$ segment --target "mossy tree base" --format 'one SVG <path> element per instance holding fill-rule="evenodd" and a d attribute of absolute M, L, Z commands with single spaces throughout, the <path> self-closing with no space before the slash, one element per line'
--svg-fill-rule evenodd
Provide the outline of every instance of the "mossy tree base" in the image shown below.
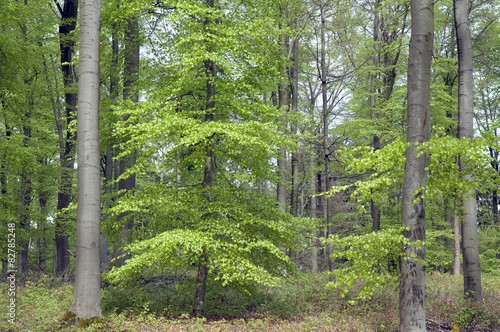
<path fill-rule="evenodd" d="M 107 325 L 105 321 L 102 317 L 92 317 L 88 319 L 84 319 L 78 318 L 72 311 L 67 311 L 58 321 L 61 326 L 67 326 L 71 325 L 76 326 L 77 330 L 84 329 L 91 325 L 98 325 L 94 326 L 101 330 L 107 330 Z"/>

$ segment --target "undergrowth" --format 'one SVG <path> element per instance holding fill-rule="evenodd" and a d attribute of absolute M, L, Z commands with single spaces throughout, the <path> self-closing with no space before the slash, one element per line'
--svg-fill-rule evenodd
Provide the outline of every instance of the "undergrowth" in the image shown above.
<path fill-rule="evenodd" d="M 191 318 L 194 290 L 193 280 L 175 281 L 160 276 L 129 287 L 102 287 L 102 308 L 106 331 L 272 331 L 281 330 L 304 331 L 397 331 L 399 318 L 398 309 L 398 293 L 393 289 L 388 287 L 375 292 L 371 300 L 353 305 L 348 304 L 349 297 L 341 298 L 339 290 L 325 288 L 328 277 L 321 273 L 305 273 L 281 282 L 280 287 L 262 289 L 252 294 L 228 287 L 221 287 L 211 283 L 207 284 L 206 303 L 206 319 Z M 450 275 L 429 272 L 426 279 L 426 316 L 450 328 L 460 328 L 460 331 L 500 331 L 500 280 L 494 276 L 483 276 L 484 302 L 481 306 L 469 302 L 463 298 L 463 280 Z M 0 331 L 75 331 L 74 327 L 62 328 L 56 321 L 69 307 L 73 294 L 73 284 L 57 282 L 48 277 L 43 277 L 37 280 L 28 280 L 18 287 L 16 300 L 17 310 L 17 319 L 14 327 L 4 319 L 0 320 Z M 93 324 L 86 331 L 102 331 L 102 324 Z M 0 282 L 0 292 L 6 295 L 7 285 Z M 0 305 L 5 309 L 7 296 L 1 296 Z M 362 287 L 361 283 L 353 287 Z"/>

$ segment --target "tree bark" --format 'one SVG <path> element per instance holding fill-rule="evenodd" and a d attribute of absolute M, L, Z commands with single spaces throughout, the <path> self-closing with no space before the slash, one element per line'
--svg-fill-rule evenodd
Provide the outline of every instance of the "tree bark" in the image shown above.
<path fill-rule="evenodd" d="M 78 200 L 77 212 L 75 286 L 73 300 L 69 309 L 75 316 L 75 323 L 86 326 L 88 321 L 79 322 L 80 319 L 85 320 L 101 316 L 100 267 L 100 231 L 101 209 L 101 183 L 99 137 L 99 61 L 100 23 L 101 7 L 100 0 L 83 0 L 81 8 L 80 31 L 80 52 L 78 88 L 78 120 L 77 124 Z"/>
<path fill-rule="evenodd" d="M 379 52 L 377 43 L 379 39 L 379 17 L 378 10 L 379 0 L 374 0 L 374 16 L 373 31 L 374 51 L 373 60 L 374 72 L 371 77 L 370 96 L 370 116 L 376 126 L 376 120 L 378 119 L 379 115 L 376 109 L 377 92 L 376 88 L 377 76 L 377 72 L 379 65 Z M 379 205 L 372 200 L 370 205 L 371 209 L 371 215 L 373 224 L 372 229 L 375 233 L 380 230 L 380 212 Z M 374 150 L 380 150 L 380 138 L 376 133 L 373 137 L 373 146 Z"/>
<path fill-rule="evenodd" d="M 434 28 L 434 0 L 411 0 L 411 6 L 412 24 L 409 54 L 407 91 L 408 105 L 407 111 L 408 117 L 407 142 L 412 144 L 406 151 L 406 159 L 403 183 L 402 226 L 410 229 L 403 234 L 413 243 L 420 241 L 425 242 L 425 207 L 422 192 L 415 193 L 426 185 L 427 177 L 426 169 L 429 155 L 425 154 L 417 158 L 416 144 L 420 144 L 429 140 L 430 136 L 430 70 L 433 46 Z M 401 261 L 401 281 L 399 297 L 400 331 L 425 331 L 425 266 L 421 264 L 419 260 L 425 260 L 425 245 L 414 247 L 408 245 L 403 247 L 403 253 L 407 259 Z M 409 254 L 416 254 L 418 260 L 408 257 Z"/>
<path fill-rule="evenodd" d="M 118 58 L 119 48 L 117 36 L 116 35 L 117 25 L 115 22 L 112 27 L 112 56 L 111 65 L 113 72 L 110 78 L 110 99 L 115 100 L 118 96 Z M 113 158 L 114 144 L 113 139 L 108 145 L 105 157 L 105 194 L 108 195 L 112 194 L 114 188 L 112 184 L 115 167 L 115 164 Z M 101 258 L 101 271 L 104 271 L 108 267 L 109 261 L 109 239 L 106 230 L 103 230 L 101 238 L 101 250 L 100 254 Z M 108 196 L 105 204 L 107 208 L 111 207 L 112 199 Z M 104 220 L 108 220 L 109 215 L 104 216 Z"/>
<path fill-rule="evenodd" d="M 138 79 L 140 51 L 139 42 L 139 30 L 137 18 L 128 18 L 124 41 L 125 45 L 125 60 L 123 94 L 123 99 L 138 103 L 138 98 L 137 88 L 135 85 Z M 121 239 L 117 251 L 116 256 L 120 256 L 114 262 L 114 266 L 121 266 L 125 264 L 126 260 L 130 258 L 128 254 L 123 255 L 122 249 L 129 241 L 129 233 L 133 226 L 133 220 L 131 219 L 130 212 L 126 211 L 119 214 L 117 220 L 121 224 Z M 123 175 L 126 171 L 134 166 L 136 159 L 136 153 L 132 152 L 131 154 L 119 160 L 119 176 Z M 135 173 L 119 181 L 119 190 L 123 192 L 120 197 L 133 190 L 136 182 Z M 126 115 L 122 121 L 127 121 L 130 115 Z"/>
<path fill-rule="evenodd" d="M 75 80 L 74 74 L 75 68 L 72 61 L 74 42 L 71 35 L 76 28 L 78 9 L 78 0 L 65 0 L 61 14 L 61 21 L 59 27 L 60 50 L 61 54 L 60 58 L 65 92 L 65 97 L 66 137 L 63 136 L 64 132 L 62 122 L 60 115 L 56 117 L 56 123 L 58 127 L 60 150 L 61 173 L 58 194 L 58 200 L 57 205 L 58 215 L 55 221 L 54 259 L 53 272 L 55 276 L 65 277 L 69 273 L 70 265 L 68 234 L 69 215 L 63 210 L 68 208 L 72 198 L 72 191 L 74 160 L 74 141 L 76 138 L 74 134 L 69 128 L 70 123 L 75 119 L 75 115 L 77 100 L 77 94 L 73 92 Z"/>
<path fill-rule="evenodd" d="M 311 256 L 311 268 L 313 272 L 317 272 L 319 270 L 318 261 L 318 250 L 319 242 L 317 238 L 319 237 L 318 231 L 315 227 L 312 231 Z M 310 182 L 310 187 L 311 195 L 315 195 L 317 190 L 316 187 L 317 176 L 314 171 L 315 167 L 315 155 L 311 152 L 310 159 L 310 168 L 312 172 Z M 311 196 L 310 201 L 311 218 L 314 220 L 317 218 L 317 200 L 316 196 Z"/>
<path fill-rule="evenodd" d="M 293 217 L 298 217 L 299 202 L 298 198 L 299 194 L 299 185 L 298 172 L 299 168 L 298 157 L 298 149 L 294 148 L 292 151 L 291 162 L 292 191 L 291 192 L 291 213 Z M 297 35 L 293 43 L 293 63 L 291 85 L 292 96 L 291 109 L 293 114 L 298 114 L 298 85 L 299 63 L 298 59 L 299 55 L 299 40 Z M 292 136 L 297 136 L 297 125 L 295 121 L 291 121 L 291 132 Z M 292 249 L 290 249 L 289 254 L 291 259 L 297 259 L 297 253 Z"/>
<path fill-rule="evenodd" d="M 323 138 L 322 142 L 323 148 L 323 155 L 325 166 L 325 191 L 327 192 L 331 189 L 330 166 L 330 150 L 328 144 L 329 120 L 329 114 L 327 105 L 328 101 L 327 94 L 327 70 L 326 61 L 325 18 L 325 5 L 324 0 L 322 0 L 320 5 L 321 7 L 321 70 L 322 102 Z M 333 213 L 333 197 L 325 197 L 326 203 L 326 223 L 327 237 L 333 233 L 333 227 L 332 223 Z M 333 245 L 329 244 L 325 247 L 327 247 L 328 270 L 332 273 L 335 267 L 333 258 L 330 257 L 333 252 Z M 333 281 L 333 277 L 330 277 L 330 281 Z"/>
<path fill-rule="evenodd" d="M 461 273 L 461 253 L 460 230 L 460 224 L 459 213 L 457 205 L 457 203 L 455 202 L 453 218 L 454 234 L 454 263 L 453 274 L 458 277 Z"/>
<path fill-rule="evenodd" d="M 204 311 L 206 287 L 206 282 L 208 275 L 209 268 L 208 261 L 208 254 L 205 247 L 199 259 L 198 266 L 197 282 L 195 294 L 193 313 L 195 317 L 204 317 Z M 214 80 L 217 74 L 217 71 L 215 62 L 211 60 L 205 60 L 204 63 L 206 76 L 207 94 L 205 108 L 205 121 L 208 122 L 214 121 L 215 102 L 213 100 L 216 94 L 216 87 Z M 204 170 L 204 177 L 202 185 L 204 189 L 207 202 L 208 205 L 213 201 L 213 197 L 211 196 L 210 189 L 213 185 L 215 164 L 214 160 L 213 145 L 212 138 L 208 138 L 206 150 Z M 212 9 L 215 5 L 215 0 L 207 0 L 207 6 Z M 207 19 L 204 25 L 208 25 L 211 21 Z M 208 214 L 203 217 L 206 218 L 210 218 Z"/>
<path fill-rule="evenodd" d="M 453 0 L 454 7 L 455 27 L 457 39 L 459 68 L 458 73 L 458 135 L 459 139 L 464 138 L 471 140 L 474 132 L 473 125 L 473 72 L 472 45 L 468 17 L 468 0 Z M 468 197 L 463 198 L 462 205 L 464 211 L 462 215 L 463 219 L 462 228 L 462 245 L 464 272 L 464 292 L 467 297 L 473 299 L 477 302 L 482 302 L 482 295 L 481 274 L 478 245 L 477 224 L 476 195 L 475 190 L 471 190 L 468 194 Z M 465 170 L 467 166 L 460 157 L 460 169 Z M 470 181 L 475 181 L 471 175 L 466 175 L 465 178 Z"/>

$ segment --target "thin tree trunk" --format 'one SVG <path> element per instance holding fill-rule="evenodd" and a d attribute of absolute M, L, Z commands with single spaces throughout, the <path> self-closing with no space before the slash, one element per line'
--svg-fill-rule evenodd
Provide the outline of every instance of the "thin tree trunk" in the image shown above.
<path fill-rule="evenodd" d="M 88 325 L 88 319 L 101 316 L 100 265 L 100 232 L 101 210 L 101 183 L 99 139 L 99 99 L 100 23 L 101 5 L 99 0 L 83 0 L 81 8 L 80 31 L 80 50 L 78 90 L 79 99 L 78 104 L 77 140 L 78 172 L 78 195 L 76 241 L 76 258 L 74 295 L 69 311 L 75 315 L 69 319 L 75 319 L 75 323 L 80 327 Z"/>
<path fill-rule="evenodd" d="M 58 215 L 55 221 L 55 232 L 53 272 L 55 276 L 65 277 L 69 273 L 70 265 L 68 234 L 68 223 L 70 222 L 68 213 L 63 211 L 68 208 L 72 198 L 73 171 L 74 169 L 74 141 L 76 138 L 69 126 L 71 122 L 75 119 L 75 115 L 77 100 L 77 94 L 73 92 L 75 81 L 74 73 L 75 69 L 72 58 L 73 52 L 74 42 L 71 35 L 76 28 L 78 9 L 78 0 L 65 0 L 61 13 L 61 21 L 59 27 L 60 49 L 61 55 L 60 59 L 63 76 L 63 80 L 65 92 L 65 98 L 66 136 L 65 138 L 60 114 L 56 114 L 56 123 L 58 127 L 60 150 L 61 173 L 58 194 L 58 200 L 57 205 Z"/>
<path fill-rule="evenodd" d="M 204 315 L 206 284 L 209 269 L 208 260 L 208 254 L 205 248 L 199 259 L 198 266 L 197 282 L 195 294 L 193 313 L 195 317 L 203 317 Z M 214 97 L 216 94 L 216 87 L 214 82 L 217 72 L 215 61 L 207 60 L 204 63 L 206 73 L 207 95 L 205 109 L 205 121 L 208 122 L 214 121 L 215 114 L 214 113 L 215 106 Z M 214 175 L 214 169 L 215 165 L 213 149 L 213 143 L 211 138 L 209 138 L 207 143 L 204 170 L 204 177 L 202 185 L 204 189 L 207 202 L 208 205 L 213 201 L 213 197 L 211 197 L 210 189 L 213 185 Z M 207 6 L 212 9 L 215 5 L 214 0 L 207 0 Z M 205 25 L 209 24 L 211 20 L 206 20 Z M 205 215 L 204 218 L 209 218 L 209 215 Z"/>
<path fill-rule="evenodd" d="M 287 35 L 283 33 L 281 43 L 281 55 L 285 58 L 286 62 L 281 69 L 282 71 L 282 76 L 286 81 L 280 84 L 278 90 L 278 107 L 285 112 L 288 112 L 290 108 L 290 97 L 291 92 L 288 62 L 289 62 L 288 56 L 289 50 L 289 39 Z M 279 207 L 283 212 L 287 212 L 287 192 L 286 183 L 287 161 L 286 155 L 287 151 L 284 147 L 278 148 L 279 154 L 280 154 L 277 161 L 278 171 L 277 196 Z M 282 12 L 283 20 L 288 17 L 285 8 Z M 283 130 L 286 131 L 286 120 L 283 118 Z"/>
<path fill-rule="evenodd" d="M 458 139 L 465 138 L 472 140 L 474 131 L 473 126 L 473 72 L 472 45 L 468 17 L 468 0 L 454 0 L 454 5 L 455 27 L 457 38 L 459 68 L 458 73 L 459 84 L 458 89 Z M 464 269 L 464 292 L 466 296 L 478 302 L 482 302 L 482 296 L 481 273 L 478 244 L 477 225 L 476 195 L 475 190 L 471 190 L 463 200 L 462 206 L 464 210 L 463 214 L 462 233 L 462 246 Z M 467 166 L 460 157 L 460 169 L 465 170 Z M 465 175 L 466 180 L 474 181 L 474 178 L 470 175 Z"/>
<path fill-rule="evenodd" d="M 292 149 L 291 164 L 292 189 L 291 196 L 291 213 L 293 217 L 298 217 L 298 210 L 299 200 L 298 202 L 299 186 L 298 171 L 299 167 L 298 160 L 298 148 Z M 299 64 L 298 60 L 299 54 L 299 40 L 297 36 L 293 43 L 293 63 L 291 85 L 292 96 L 291 109 L 293 114 L 298 114 L 298 84 Z M 297 136 L 297 125 L 294 120 L 291 124 L 291 132 L 292 136 Z M 290 258 L 297 259 L 297 254 L 292 248 L 289 251 Z"/>
<path fill-rule="evenodd" d="M 111 66 L 113 70 L 110 81 L 110 99 L 115 100 L 118 96 L 118 82 L 119 78 L 117 74 L 119 69 L 118 64 L 118 57 L 119 49 L 118 40 L 116 35 L 117 31 L 117 24 L 114 22 L 112 29 L 112 55 Z M 115 164 L 113 159 L 114 143 L 113 141 L 109 143 L 106 151 L 105 178 L 105 194 L 108 195 L 112 194 L 114 188 L 112 184 L 115 167 Z M 109 261 L 109 239 L 105 229 L 101 237 L 101 250 L 100 254 L 101 258 L 101 270 L 103 271 L 108 267 Z M 112 200 L 109 196 L 106 200 L 106 207 L 110 209 Z M 109 215 L 104 216 L 104 220 L 108 220 Z"/>
<path fill-rule="evenodd" d="M 19 228 L 28 234 L 30 225 L 30 221 L 29 208 L 31 200 L 32 188 L 31 173 L 26 166 L 22 170 L 20 194 L 21 201 L 20 208 L 20 221 Z M 28 272 L 28 258 L 29 242 L 27 238 L 20 237 L 19 245 L 22 249 L 19 251 L 17 273 L 24 273 Z M 30 109 L 32 105 L 31 95 L 27 95 L 26 100 L 26 106 L 28 109 L 25 113 L 26 119 L 23 128 L 23 147 L 26 149 L 30 145 L 29 141 L 31 137 L 30 118 L 31 114 Z M 26 77 L 25 84 L 28 85 L 30 80 Z M 24 36 L 27 28 L 23 27 Z M 26 74 L 28 77 L 28 73 L 26 70 Z"/>
<path fill-rule="evenodd" d="M 37 247 L 38 251 L 37 264 L 40 270 L 45 273 L 45 257 L 46 243 L 45 232 L 46 224 L 45 226 L 46 215 L 46 211 L 47 199 L 49 196 L 48 192 L 42 190 L 39 194 L 39 203 L 41 215 L 38 221 L 37 230 L 42 233 L 37 240 Z"/>
<path fill-rule="evenodd" d="M 430 70 L 433 46 L 434 24 L 434 0 L 411 0 L 411 7 L 412 22 L 408 66 L 407 96 L 408 100 L 408 119 L 407 142 L 412 144 L 406 151 L 406 160 L 403 183 L 402 222 L 402 226 L 410 229 L 403 234 L 413 243 L 420 241 L 425 242 L 425 207 L 422 192 L 415 193 L 426 185 L 427 177 L 426 169 L 429 155 L 425 154 L 417 158 L 417 152 L 415 144 L 419 144 L 428 141 L 430 137 Z M 419 260 L 425 260 L 425 245 L 414 247 L 407 245 L 403 247 L 403 252 L 407 259 L 401 261 L 401 280 L 399 296 L 400 331 L 426 331 L 425 316 L 425 266 L 421 264 Z M 416 254 L 418 260 L 408 257 L 409 254 Z"/>
<path fill-rule="evenodd" d="M 374 0 L 374 20 L 373 31 L 374 51 L 373 60 L 374 72 L 371 77 L 370 96 L 370 116 L 376 126 L 376 120 L 378 119 L 379 115 L 376 109 L 377 91 L 376 87 L 377 79 L 377 72 L 379 65 L 379 52 L 377 43 L 379 38 L 378 36 L 379 32 L 379 17 L 378 10 L 379 0 Z M 370 205 L 371 209 L 371 215 L 373 224 L 372 229 L 375 233 L 380 230 L 380 213 L 379 205 L 372 200 Z M 380 139 L 376 133 L 373 137 L 373 146 L 374 150 L 380 150 Z"/>
<path fill-rule="evenodd" d="M 460 230 L 460 221 L 458 208 L 457 203 L 457 201 L 455 201 L 454 208 L 453 222 L 454 228 L 454 265 L 453 274 L 458 277 L 461 273 L 461 253 Z"/>
<path fill-rule="evenodd" d="M 325 5 L 324 0 L 322 0 L 320 5 L 321 7 L 321 70 L 322 92 L 323 141 L 323 155 L 325 166 L 325 191 L 327 192 L 331 189 L 330 168 L 330 153 L 328 143 L 329 122 L 328 109 L 327 105 L 328 101 L 327 94 L 327 74 L 326 61 L 325 18 Z M 326 225 L 327 237 L 333 233 L 332 217 L 333 217 L 332 197 L 325 197 L 326 203 Z M 329 244 L 327 246 L 328 271 L 333 272 L 334 268 L 334 260 L 330 257 L 333 253 L 333 245 Z M 333 281 L 333 277 L 330 277 L 330 281 Z"/>
<path fill-rule="evenodd" d="M 123 100 L 129 100 L 135 103 L 138 103 L 138 96 L 136 84 L 138 78 L 140 49 L 139 46 L 139 30 L 137 18 L 129 18 L 127 21 L 127 28 L 125 34 L 125 61 L 123 95 Z M 127 211 L 120 214 L 117 221 L 121 224 L 121 239 L 118 248 L 117 258 L 114 262 L 114 266 L 121 266 L 125 264 L 126 260 L 130 258 L 128 254 L 123 255 L 122 249 L 129 241 L 129 233 L 133 226 L 133 221 L 129 212 Z M 136 159 L 136 153 L 132 152 L 131 154 L 119 160 L 119 176 L 123 175 L 126 171 L 134 166 Z M 124 191 L 122 196 L 131 191 L 135 188 L 136 178 L 134 173 L 128 177 L 119 181 L 119 189 Z M 130 115 L 126 115 L 122 121 L 127 121 Z"/>
<path fill-rule="evenodd" d="M 319 237 L 319 233 L 315 227 L 312 231 L 311 265 L 311 269 L 315 272 L 319 270 L 318 265 L 318 250 L 319 242 L 317 238 Z M 315 195 L 317 190 L 316 191 L 316 186 L 317 176 L 314 172 L 315 166 L 315 155 L 311 152 L 310 159 L 310 168 L 312 172 L 310 182 L 310 187 L 311 195 Z M 317 200 L 316 196 L 311 196 L 310 201 L 311 218 L 314 220 L 317 218 Z"/>

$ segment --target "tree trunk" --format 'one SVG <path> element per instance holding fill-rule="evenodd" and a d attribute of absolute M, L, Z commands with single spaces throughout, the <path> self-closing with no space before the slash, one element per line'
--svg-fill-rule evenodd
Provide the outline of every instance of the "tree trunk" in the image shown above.
<path fill-rule="evenodd" d="M 110 78 L 110 99 L 115 100 L 118 96 L 118 83 L 119 79 L 118 74 L 118 57 L 119 49 L 118 40 L 116 35 L 117 31 L 117 23 L 114 23 L 112 27 L 112 56 L 111 65 L 113 72 Z M 114 178 L 115 163 L 113 159 L 114 143 L 112 140 L 107 147 L 105 158 L 105 194 L 109 195 L 112 194 L 114 188 L 111 183 Z M 100 254 L 101 258 L 101 270 L 103 271 L 108 267 L 109 261 L 109 239 L 106 230 L 104 230 L 101 236 L 101 250 Z M 112 199 L 108 196 L 105 204 L 107 208 L 111 207 Z M 105 215 L 104 220 L 108 219 L 110 215 Z"/>
<path fill-rule="evenodd" d="M 374 68 L 374 72 L 371 77 L 370 96 L 370 115 L 371 119 L 375 122 L 374 125 L 376 125 L 376 121 L 379 115 L 376 109 L 376 103 L 377 97 L 376 92 L 377 72 L 379 65 L 379 52 L 377 43 L 379 38 L 378 36 L 379 30 L 379 17 L 378 10 L 379 0 L 375 0 L 374 5 L 374 23 L 373 27 L 374 31 L 373 35 L 374 47 L 373 64 Z M 372 200 L 370 205 L 371 209 L 371 214 L 373 225 L 372 229 L 375 233 L 380 230 L 380 210 L 378 204 Z M 373 137 L 373 146 L 374 150 L 380 150 L 380 139 L 376 133 Z"/>
<path fill-rule="evenodd" d="M 319 233 L 315 227 L 312 231 L 311 256 L 311 269 L 315 272 L 319 270 L 318 263 L 318 239 Z M 314 172 L 315 166 L 315 155 L 311 152 L 310 159 L 310 168 L 312 172 L 310 182 L 310 187 L 311 195 L 315 195 L 317 190 L 316 191 L 316 186 L 317 176 Z M 311 196 L 310 201 L 311 218 L 314 220 L 317 218 L 317 200 L 316 196 Z"/>
<path fill-rule="evenodd" d="M 208 261 L 208 254 L 204 248 L 204 250 L 199 259 L 198 271 L 193 312 L 195 317 L 204 317 L 204 310 L 206 286 L 206 282 L 208 275 L 209 268 Z M 215 114 L 214 113 L 215 105 L 214 98 L 216 94 L 216 87 L 214 81 L 217 74 L 217 71 L 215 62 L 211 60 L 205 60 L 204 63 L 206 76 L 207 94 L 205 109 L 205 121 L 208 122 L 214 121 Z M 214 175 L 214 169 L 215 165 L 213 149 L 213 138 L 208 138 L 206 150 L 204 170 L 204 177 L 202 185 L 204 189 L 207 202 L 209 205 L 213 200 L 209 191 L 213 185 Z M 207 0 L 207 6 L 212 9 L 215 5 L 214 0 Z M 208 25 L 211 20 L 207 20 L 204 24 Z M 209 218 L 209 215 L 205 215 L 204 218 Z"/>
<path fill-rule="evenodd" d="M 38 251 L 37 264 L 40 270 L 45 273 L 45 260 L 46 240 L 45 235 L 46 223 L 45 225 L 46 217 L 46 212 L 47 198 L 50 197 L 48 192 L 42 190 L 39 194 L 39 201 L 40 211 L 41 215 L 38 221 L 37 229 L 42 233 L 37 240 L 37 247 Z"/>
<path fill-rule="evenodd" d="M 292 189 L 291 196 L 291 213 L 294 218 L 298 216 L 299 201 L 298 199 L 299 191 L 299 186 L 298 171 L 299 167 L 298 160 L 298 148 L 292 149 L 291 164 Z M 291 85 L 292 96 L 291 109 L 294 115 L 298 113 L 298 84 L 299 64 L 298 60 L 299 54 L 299 40 L 297 36 L 293 43 L 293 63 Z M 291 124 L 291 132 L 292 136 L 297 136 L 297 125 L 294 120 Z M 297 259 L 297 253 L 292 249 L 290 249 L 289 254 L 292 259 Z"/>
<path fill-rule="evenodd" d="M 434 0 L 411 0 L 412 25 L 408 64 L 408 80 L 407 84 L 408 116 L 407 142 L 412 144 L 406 151 L 406 160 L 403 183 L 402 220 L 402 226 L 411 228 L 403 234 L 412 242 L 425 241 L 425 207 L 422 192 L 415 193 L 426 185 L 427 173 L 425 169 L 428 163 L 428 155 L 425 154 L 417 158 L 416 144 L 420 144 L 429 140 L 430 136 L 430 70 L 433 46 L 434 24 Z M 416 254 L 419 259 L 415 260 L 409 257 L 401 262 L 401 281 L 399 299 L 400 323 L 400 331 L 425 331 L 425 266 L 419 262 L 425 258 L 425 245 L 416 247 L 408 246 L 403 247 L 403 255 Z"/>
<path fill-rule="evenodd" d="M 454 265 L 453 274 L 458 277 L 461 273 L 461 253 L 460 230 L 460 223 L 458 207 L 456 202 L 455 202 L 453 219 L 454 231 Z"/>
<path fill-rule="evenodd" d="M 66 137 L 62 136 L 64 132 L 60 115 L 56 117 L 56 123 L 58 127 L 60 150 L 61 176 L 59 185 L 57 206 L 58 214 L 55 221 L 55 232 L 53 272 L 55 276 L 65 277 L 69 272 L 70 262 L 68 236 L 68 229 L 69 217 L 67 213 L 62 211 L 69 207 L 71 200 L 72 192 L 74 161 L 74 140 L 77 138 L 69 128 L 69 124 L 75 119 L 75 115 L 77 99 L 77 94 L 73 92 L 75 80 L 74 75 L 75 68 L 72 61 L 74 42 L 71 35 L 76 28 L 78 9 L 78 0 L 65 0 L 61 13 L 61 21 L 59 27 L 59 33 L 61 57 L 60 57 L 65 93 L 65 97 Z"/>
<path fill-rule="evenodd" d="M 125 59 L 123 95 L 123 100 L 129 100 L 135 103 L 138 103 L 138 96 L 136 84 L 138 78 L 140 49 L 139 44 L 139 30 L 137 18 L 128 18 L 124 41 L 125 45 Z M 120 214 L 117 221 L 121 224 L 121 238 L 117 254 L 118 258 L 114 261 L 114 265 L 119 267 L 125 264 L 126 260 L 130 258 L 128 254 L 123 255 L 122 249 L 129 241 L 129 233 L 133 226 L 133 220 L 131 219 L 130 212 L 127 211 Z M 126 171 L 134 166 L 136 159 L 136 153 L 134 152 L 119 160 L 119 176 L 123 175 Z M 131 191 L 135 188 L 135 173 L 128 177 L 119 181 L 119 190 L 124 190 L 122 196 Z M 123 117 L 123 121 L 128 121 L 129 115 Z"/>
<path fill-rule="evenodd" d="M 459 68 L 458 73 L 459 84 L 458 89 L 458 133 L 459 139 L 464 138 L 471 140 L 474 132 L 473 125 L 473 72 L 472 45 L 468 17 L 468 0 L 454 0 L 454 5 L 455 27 L 457 39 Z M 462 206 L 464 210 L 463 214 L 462 233 L 462 246 L 464 270 L 464 291 L 466 296 L 473 299 L 478 302 L 482 302 L 482 291 L 477 229 L 477 216 L 475 190 L 471 190 L 468 194 L 468 197 L 463 198 Z M 465 170 L 467 166 L 460 157 L 460 169 Z M 475 181 L 471 175 L 465 175 L 466 180 Z"/>
<path fill-rule="evenodd" d="M 31 201 L 32 188 L 31 173 L 25 166 L 22 171 L 21 180 L 20 196 L 21 200 L 20 209 L 20 221 L 19 228 L 25 232 L 25 237 L 20 237 L 19 242 L 21 249 L 19 252 L 17 271 L 19 273 L 24 273 L 28 272 L 28 258 L 29 242 L 28 235 L 30 224 L 29 206 Z M 31 95 L 26 96 L 26 106 L 28 109 L 25 113 L 26 117 L 24 126 L 23 127 L 23 147 L 26 149 L 29 145 L 29 141 L 31 137 L 30 118 L 31 113 L 29 109 L 32 105 Z M 29 80 L 25 78 L 25 84 L 29 84 Z M 26 31 L 24 27 L 24 32 Z"/>
<path fill-rule="evenodd" d="M 327 105 L 328 101 L 327 94 L 327 76 L 326 59 L 325 20 L 325 5 L 324 0 L 322 0 L 320 5 L 321 7 L 321 70 L 322 92 L 323 141 L 323 156 L 325 164 L 325 191 L 327 192 L 331 189 L 330 166 L 330 153 L 328 143 L 329 121 L 329 114 Z M 332 210 L 333 197 L 325 197 L 326 203 L 326 223 L 327 237 L 333 233 L 332 217 L 333 209 Z M 327 251 L 328 269 L 331 273 L 334 269 L 334 260 L 330 257 L 333 252 L 333 245 L 327 244 Z M 330 277 L 330 281 L 333 281 L 333 277 Z"/>
<path fill-rule="evenodd" d="M 76 244 L 76 263 L 74 295 L 69 311 L 74 314 L 75 322 L 78 326 L 82 327 L 88 324 L 88 319 L 101 316 L 100 267 L 100 231 L 101 209 L 101 183 L 99 137 L 99 63 L 100 21 L 101 7 L 100 0 L 83 0 L 81 8 L 80 31 L 80 50 L 78 90 L 78 115 L 77 130 L 78 194 Z"/>

